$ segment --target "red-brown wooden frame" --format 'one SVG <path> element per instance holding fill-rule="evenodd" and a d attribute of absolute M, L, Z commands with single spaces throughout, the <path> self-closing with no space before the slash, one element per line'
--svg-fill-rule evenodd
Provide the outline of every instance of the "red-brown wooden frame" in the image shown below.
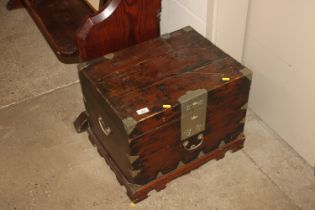
<path fill-rule="evenodd" d="M 159 15 L 161 8 L 161 0 L 151 0 L 149 4 L 147 0 L 100 0 L 100 10 L 87 18 L 77 32 L 76 36 L 77 48 L 77 54 L 70 58 L 69 55 L 60 55 L 60 52 L 56 53 L 56 48 L 53 48 L 59 60 L 65 63 L 75 63 L 89 60 L 127 47 L 131 45 L 145 41 L 156 37 L 160 35 L 159 24 Z M 23 2 L 24 0 L 9 0 L 6 7 L 10 10 L 23 7 Z M 43 34 L 47 34 L 47 28 L 42 24 L 37 24 Z M 35 10 L 29 9 L 30 13 L 36 13 Z M 45 38 L 48 39 L 52 39 L 51 35 Z M 54 43 L 53 39 L 48 42 Z M 37 17 L 36 14 L 31 15 Z"/>

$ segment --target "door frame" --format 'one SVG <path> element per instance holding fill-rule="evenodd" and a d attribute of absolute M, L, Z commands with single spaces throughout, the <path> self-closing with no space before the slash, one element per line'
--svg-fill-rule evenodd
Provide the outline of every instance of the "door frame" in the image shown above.
<path fill-rule="evenodd" d="M 250 2 L 250 0 L 208 0 L 207 32 L 207 38 L 223 50 L 240 62 L 242 62 L 243 56 L 244 46 L 246 34 L 247 18 Z"/>

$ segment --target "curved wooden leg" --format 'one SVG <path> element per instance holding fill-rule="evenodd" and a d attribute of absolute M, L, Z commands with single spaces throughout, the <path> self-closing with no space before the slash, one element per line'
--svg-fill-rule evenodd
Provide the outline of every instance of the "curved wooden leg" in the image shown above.
<path fill-rule="evenodd" d="M 24 6 L 21 0 L 9 0 L 7 3 L 6 8 L 9 10 L 17 9 L 19 8 L 23 8 Z"/>
<path fill-rule="evenodd" d="M 80 133 L 86 131 L 88 127 L 88 118 L 85 110 L 84 112 L 80 113 L 80 114 L 76 119 L 74 122 L 74 126 L 77 132 Z"/>

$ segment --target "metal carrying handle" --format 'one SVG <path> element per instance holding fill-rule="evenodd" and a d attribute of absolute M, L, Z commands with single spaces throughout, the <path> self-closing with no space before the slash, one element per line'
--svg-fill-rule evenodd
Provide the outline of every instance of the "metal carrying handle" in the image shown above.
<path fill-rule="evenodd" d="M 197 137 L 199 141 L 200 139 L 200 142 L 198 144 L 190 146 L 189 148 L 188 144 L 189 146 L 189 141 L 187 141 L 183 142 L 183 146 L 186 151 L 191 151 L 195 150 L 201 146 L 203 144 L 204 140 L 204 136 L 201 134 Z"/>
<path fill-rule="evenodd" d="M 98 122 L 100 126 L 101 129 L 106 136 L 109 136 L 112 132 L 111 128 L 109 126 L 105 126 L 105 124 L 101 116 L 98 117 Z"/>

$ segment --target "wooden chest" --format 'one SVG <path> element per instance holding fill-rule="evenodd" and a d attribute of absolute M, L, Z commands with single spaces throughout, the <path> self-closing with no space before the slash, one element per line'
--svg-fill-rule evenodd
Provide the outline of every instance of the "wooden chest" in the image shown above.
<path fill-rule="evenodd" d="M 150 190 L 160 190 L 164 188 L 166 183 L 196 168 L 210 160 L 223 158 L 227 150 L 235 151 L 243 147 L 244 139 L 243 133 L 252 72 L 204 38 L 190 27 L 180 30 L 160 37 L 89 62 L 79 64 L 79 74 L 86 110 L 75 122 L 77 128 L 83 125 L 86 120 L 89 126 L 88 130 L 90 138 L 115 173 L 120 183 L 126 186 L 129 197 L 136 202 L 145 198 Z"/>

